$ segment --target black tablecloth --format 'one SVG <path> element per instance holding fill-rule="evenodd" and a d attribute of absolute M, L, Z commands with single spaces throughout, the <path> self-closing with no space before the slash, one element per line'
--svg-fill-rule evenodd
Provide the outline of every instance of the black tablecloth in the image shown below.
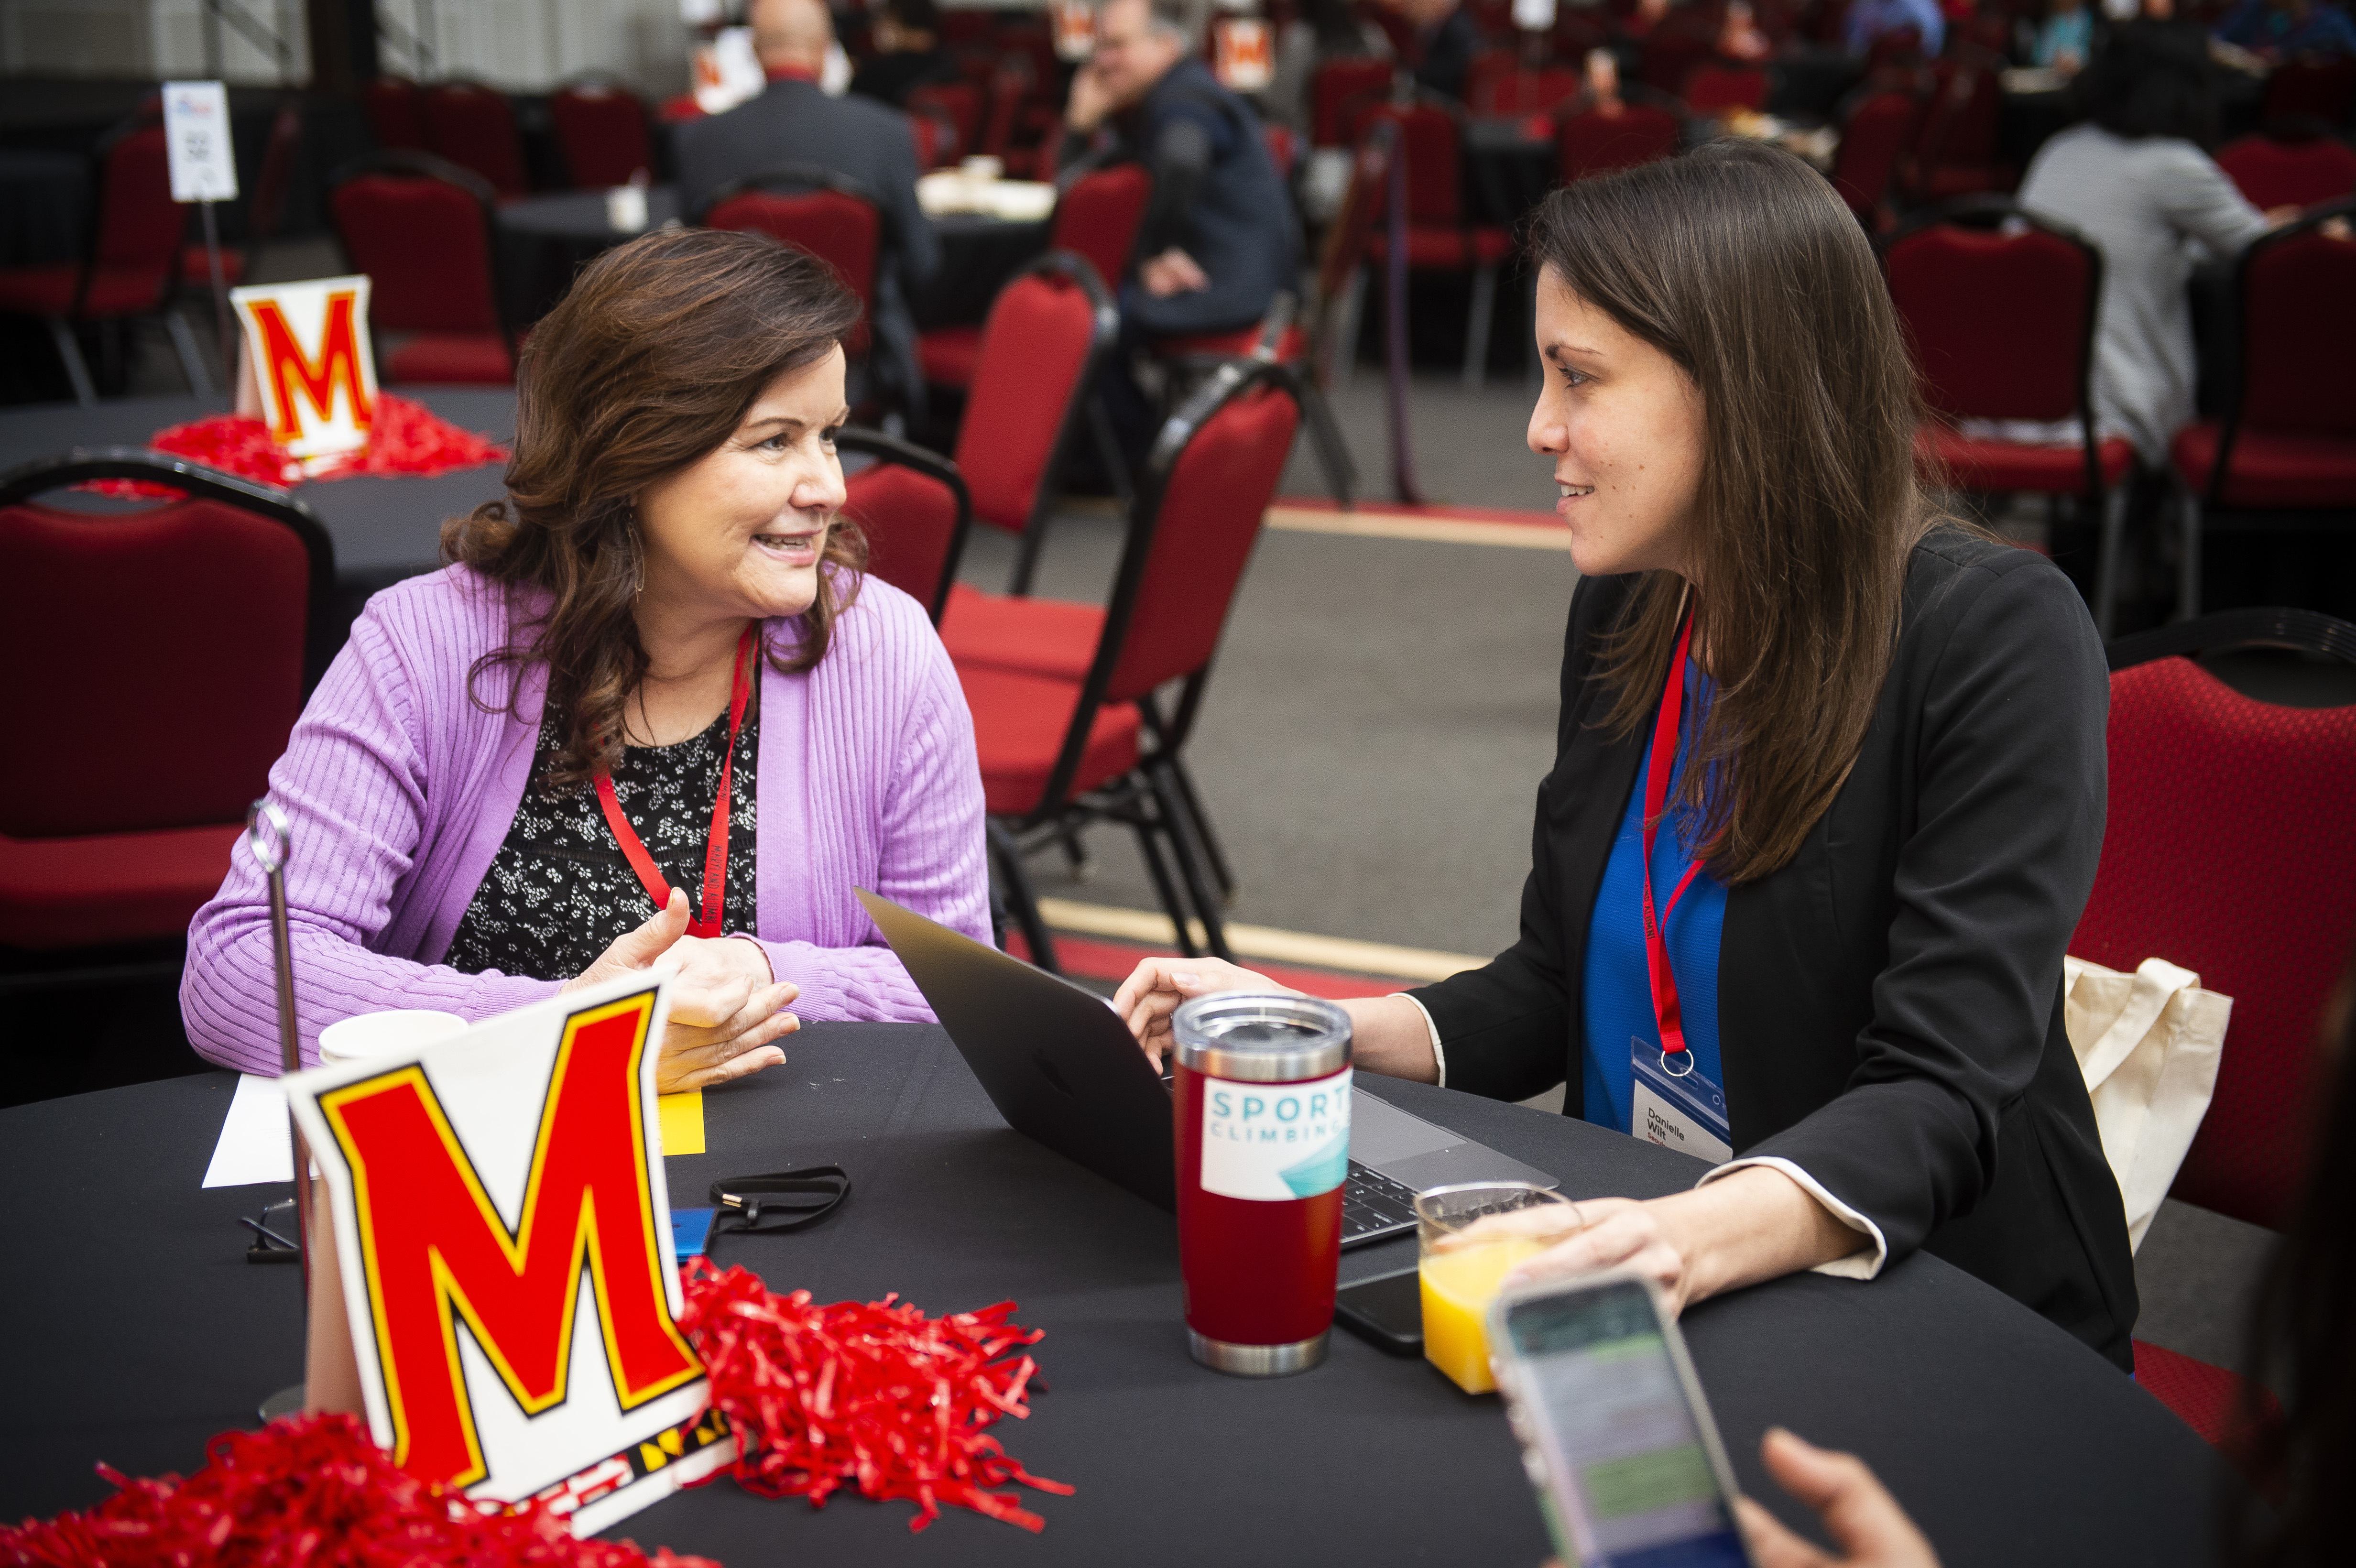
<path fill-rule="evenodd" d="M 977 214 L 948 214 L 932 219 L 941 254 L 937 271 L 911 307 L 920 329 L 981 323 L 998 292 L 1018 269 L 1047 248 L 1052 221 L 1013 222 Z M 1108 286 L 1118 290 L 1120 279 L 1107 279 Z"/>
<path fill-rule="evenodd" d="M 376 586 L 437 567 L 441 521 L 503 494 L 501 464 L 491 464 L 429 478 L 355 477 L 304 485 L 296 494 L 319 517 L 334 545 L 338 576 L 350 585 Z M 109 400 L 89 409 L 59 403 L 0 411 L 0 471 L 35 458 L 62 454 L 76 446 L 142 445 L 165 427 L 227 411 L 229 402 L 182 397 Z M 426 405 L 442 418 L 502 443 L 512 439 L 515 394 L 507 389 L 395 387 L 387 389 Z"/>
<path fill-rule="evenodd" d="M 536 321 L 560 300 L 580 268 L 604 251 L 644 230 L 616 231 L 607 220 L 606 193 L 603 188 L 531 197 L 503 204 L 498 213 L 501 251 L 501 279 L 510 319 L 520 324 Z M 648 229 L 659 228 L 681 217 L 676 186 L 657 184 L 647 190 Z"/>
<path fill-rule="evenodd" d="M 1017 1299 L 1022 1322 L 1045 1329 L 1034 1414 L 998 1429 L 1012 1454 L 1078 1493 L 1032 1500 L 1049 1522 L 1038 1538 L 958 1510 L 912 1538 L 906 1508 L 841 1497 L 819 1513 L 720 1485 L 656 1504 L 616 1531 L 749 1568 L 753 1563 L 1535 1564 L 1546 1551 L 1541 1525 L 1496 1402 L 1462 1396 L 1420 1361 L 1390 1359 L 1339 1331 L 1327 1365 L 1290 1380 L 1237 1381 L 1194 1367 L 1184 1349 L 1172 1220 L 1006 1128 L 940 1031 L 918 1026 L 815 1026 L 789 1042 L 789 1064 L 705 1096 L 710 1153 L 669 1161 L 672 1201 L 699 1204 L 714 1177 L 836 1161 L 853 1173 L 851 1200 L 815 1232 L 719 1241 L 715 1255 L 827 1300 L 896 1292 L 933 1313 Z M 1869 1285 L 1804 1275 L 1696 1307 L 1686 1329 L 1743 1485 L 1794 1519 L 1755 1462 L 1761 1431 L 1773 1422 L 1864 1454 L 1921 1521 L 1950 1566 L 2205 1563 L 2219 1465 L 2190 1430 L 2099 1358 L 2030 1312 L 1936 1260 L 1918 1255 Z M 254 1401 L 300 1374 L 294 1271 L 245 1265 L 236 1216 L 279 1194 L 275 1188 L 198 1189 L 232 1089 L 215 1073 L 0 1111 L 1 1245 L 16 1262 L 0 1312 L 10 1360 L 0 1414 L 0 1519 L 89 1505 L 106 1491 L 90 1467 L 102 1458 L 134 1475 L 194 1467 L 209 1434 L 248 1421 Z M 1569 1119 L 1426 1087 L 1373 1079 L 1372 1091 L 1560 1175 L 1570 1195 L 1663 1193 L 1688 1185 L 1698 1165 Z M 1412 1265 L 1411 1239 L 1345 1253 L 1345 1278 Z"/>

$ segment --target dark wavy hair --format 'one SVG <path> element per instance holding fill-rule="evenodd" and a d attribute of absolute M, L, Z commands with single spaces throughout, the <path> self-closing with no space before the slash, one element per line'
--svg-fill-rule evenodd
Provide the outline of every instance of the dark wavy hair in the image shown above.
<path fill-rule="evenodd" d="M 2214 74 L 2206 51 L 2206 38 L 2199 30 L 2157 22 L 2136 22 L 2115 27 L 2070 88 L 2076 115 L 2123 139 L 2179 138 L 2208 148 L 2218 139 L 2218 110 Z"/>
<path fill-rule="evenodd" d="M 487 670 L 545 664 L 550 704 L 566 724 L 550 784 L 571 788 L 611 769 L 622 752 L 624 707 L 649 669 L 633 612 L 646 564 L 634 499 L 650 485 L 705 457 L 728 438 L 772 381 L 821 360 L 859 320 L 859 302 L 829 267 L 806 252 L 747 233 L 687 229 L 655 232 L 607 251 L 585 268 L 562 302 L 538 325 L 519 360 L 516 443 L 504 479 L 507 495 L 443 526 L 442 554 L 507 590 L 513 629 L 509 645 L 476 661 L 468 691 L 479 706 L 514 709 L 522 682 L 510 680 L 505 704 L 485 702 L 477 685 Z M 849 519 L 837 517 L 826 537 L 817 597 L 789 645 L 764 648 L 771 666 L 787 674 L 813 668 L 827 655 L 833 623 L 855 600 L 865 559 L 865 541 Z M 525 613 L 523 602 L 544 597 L 544 607 Z"/>
<path fill-rule="evenodd" d="M 1895 648 L 1910 553 L 1934 519 L 1917 482 L 1913 448 L 1921 397 L 1895 310 L 1866 235 L 1826 179 L 1794 155 L 1757 144 L 1727 139 L 1668 160 L 1579 181 L 1550 193 L 1532 220 L 1530 254 L 1582 301 L 1671 357 L 1698 389 L 1705 419 L 1696 546 L 1705 585 L 1696 611 L 1696 645 L 1707 647 L 1719 689 L 1700 729 L 1677 798 L 1702 827 L 1697 855 L 1730 886 L 1763 877 L 1788 862 L 1835 797 L 1860 748 Z M 1600 676 L 1613 696 L 1606 725 L 1624 737 L 1651 720 L 1673 651 L 1686 585 L 1675 572 L 1647 572 L 1602 651 Z"/>

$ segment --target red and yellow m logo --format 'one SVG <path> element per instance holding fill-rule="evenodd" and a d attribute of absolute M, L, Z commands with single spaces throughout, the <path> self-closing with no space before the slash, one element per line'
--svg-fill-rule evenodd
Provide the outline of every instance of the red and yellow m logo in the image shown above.
<path fill-rule="evenodd" d="M 393 1459 L 417 1477 L 465 1488 L 487 1473 L 459 1357 L 460 1317 L 519 1407 L 535 1415 L 566 1398 L 579 1291 L 585 1264 L 614 1387 L 626 1412 L 700 1376 L 703 1369 L 670 1315 L 648 1175 L 639 1071 L 654 998 L 648 992 L 576 1014 L 567 1020 L 548 1085 L 518 1227 L 511 1232 L 495 1209 L 422 1069 L 411 1064 L 321 1094 L 318 1104 L 349 1166 L 379 1363 L 394 1433 Z"/>
<path fill-rule="evenodd" d="M 305 352 L 276 301 L 266 299 L 255 301 L 250 310 L 262 342 L 262 374 L 269 379 L 276 417 L 272 437 L 283 446 L 302 438 L 305 427 L 294 400 L 298 391 L 322 421 L 330 421 L 338 388 L 348 392 L 354 422 L 364 430 L 372 422 L 372 410 L 361 378 L 354 319 L 357 291 L 340 288 L 328 294 L 319 354 L 316 361 Z"/>

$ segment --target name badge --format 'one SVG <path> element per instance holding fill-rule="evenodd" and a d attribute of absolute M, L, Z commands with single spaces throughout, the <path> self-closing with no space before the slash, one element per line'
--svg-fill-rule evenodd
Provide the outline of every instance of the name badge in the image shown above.
<path fill-rule="evenodd" d="M 1724 1089 L 1700 1072 L 1691 1051 L 1679 1053 L 1687 1069 L 1682 1072 L 1671 1072 L 1658 1046 L 1632 1035 L 1632 1135 L 1653 1144 L 1698 1157 L 1715 1166 L 1733 1158 Z"/>

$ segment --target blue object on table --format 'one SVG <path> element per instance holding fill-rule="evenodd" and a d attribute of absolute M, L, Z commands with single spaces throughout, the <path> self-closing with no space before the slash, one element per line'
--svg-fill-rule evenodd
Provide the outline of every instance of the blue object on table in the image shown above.
<path fill-rule="evenodd" d="M 677 1259 L 680 1262 L 704 1253 L 716 1210 L 706 1208 L 675 1208 L 671 1210 L 671 1225 Z"/>

